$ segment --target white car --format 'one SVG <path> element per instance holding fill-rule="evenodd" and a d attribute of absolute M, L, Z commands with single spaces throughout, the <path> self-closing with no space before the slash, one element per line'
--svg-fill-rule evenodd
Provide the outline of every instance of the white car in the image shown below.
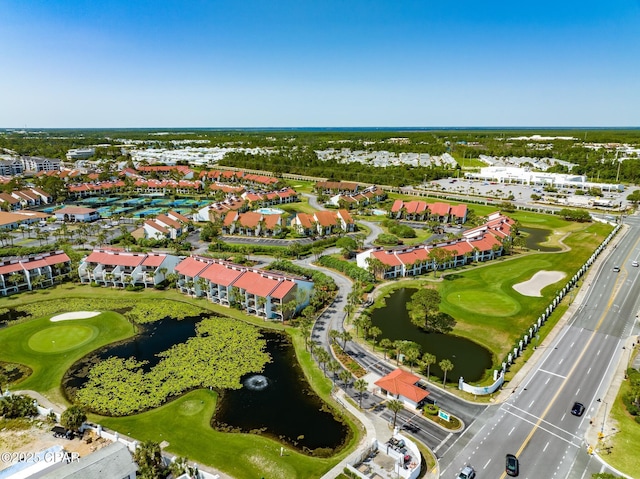
<path fill-rule="evenodd" d="M 456 479 L 474 479 L 476 476 L 475 470 L 470 466 L 465 466 L 465 467 L 459 474 Z"/>
<path fill-rule="evenodd" d="M 632 266 L 634 267 L 638 267 L 639 265 L 638 261 L 634 261 L 636 260 L 632 261 Z"/>

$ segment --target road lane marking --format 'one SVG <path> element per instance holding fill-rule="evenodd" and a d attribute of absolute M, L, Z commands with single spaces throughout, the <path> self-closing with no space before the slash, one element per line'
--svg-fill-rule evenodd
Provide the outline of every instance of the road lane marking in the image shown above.
<path fill-rule="evenodd" d="M 513 427 L 512 428 L 508 434 L 510 436 L 515 429 L 515 426 Z"/>
<path fill-rule="evenodd" d="M 574 372 L 582 360 L 590 345 L 593 341 L 606 316 L 615 297 L 616 286 L 611 294 L 609 301 L 607 305 L 608 307 L 604 309 L 600 318 L 593 330 L 588 340 L 584 346 L 579 356 L 576 360 L 565 378 L 546 408 L 525 439 L 515 455 L 518 457 L 524 450 L 531 440 L 537 429 L 541 429 L 540 424 L 542 423 L 561 393 L 568 381 L 568 379 Z M 504 479 L 506 476 L 506 472 L 502 472 L 500 479 Z M 597 355 L 601 354 L 599 349 Z"/>
<path fill-rule="evenodd" d="M 535 400 L 534 400 L 532 401 L 531 401 L 530 405 L 528 406 L 529 410 L 535 402 Z"/>
<path fill-rule="evenodd" d="M 484 465 L 483 469 L 486 469 L 490 463 L 492 459 L 489 459 L 485 465 Z"/>
<path fill-rule="evenodd" d="M 559 377 L 560 378 L 564 379 L 567 377 L 550 371 L 539 368 L 538 371 L 555 376 Z"/>
<path fill-rule="evenodd" d="M 543 451 L 544 453 L 549 445 L 549 442 L 547 442 L 543 449 Z"/>

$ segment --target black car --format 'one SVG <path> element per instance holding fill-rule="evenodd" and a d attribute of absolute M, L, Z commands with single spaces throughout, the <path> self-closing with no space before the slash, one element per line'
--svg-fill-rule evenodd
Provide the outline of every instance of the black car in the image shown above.
<path fill-rule="evenodd" d="M 506 473 L 510 476 L 514 477 L 519 475 L 519 462 L 516 456 L 507 453 L 506 458 Z"/>
<path fill-rule="evenodd" d="M 584 405 L 578 402 L 575 402 L 571 410 L 571 414 L 572 414 L 579 417 L 583 414 L 585 409 Z"/>

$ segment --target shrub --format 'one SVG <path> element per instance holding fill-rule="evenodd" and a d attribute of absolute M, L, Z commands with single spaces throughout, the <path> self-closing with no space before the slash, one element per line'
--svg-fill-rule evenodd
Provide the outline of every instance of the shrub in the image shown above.
<path fill-rule="evenodd" d="M 34 416 L 37 414 L 37 409 L 34 403 L 34 399 L 28 396 L 18 395 L 11 395 L 11 396 L 0 398 L 0 416 L 3 416 L 7 419 L 11 419 Z"/>

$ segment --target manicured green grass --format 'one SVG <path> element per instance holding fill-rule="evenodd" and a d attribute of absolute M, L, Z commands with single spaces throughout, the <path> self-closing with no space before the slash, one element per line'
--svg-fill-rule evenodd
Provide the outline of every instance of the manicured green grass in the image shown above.
<path fill-rule="evenodd" d="M 598 223 L 588 224 L 569 223 L 554 216 L 534 214 L 523 214 L 519 219 L 525 227 L 536 221 L 538 227 L 550 228 L 554 233 L 547 244 L 564 245 L 571 249 L 556 253 L 539 253 L 519 254 L 478 265 L 445 272 L 435 277 L 432 273 L 415 279 L 396 282 L 381 289 L 380 297 L 390 294 L 392 290 L 400 288 L 420 288 L 427 284 L 437 287 L 441 295 L 441 310 L 453 316 L 457 322 L 453 334 L 469 338 L 492 351 L 496 367 L 547 307 L 556 295 L 583 264 L 611 230 L 610 226 Z M 534 297 L 522 295 L 513 289 L 514 285 L 528 280 L 540 270 L 564 272 L 564 278 L 547 286 L 541 291 L 542 297 Z M 376 308 L 381 304 L 381 300 L 375 303 Z M 552 319 L 557 322 L 557 315 Z"/>
<path fill-rule="evenodd" d="M 352 431 L 351 440 L 341 453 L 331 458 L 309 457 L 287 448 L 284 456 L 280 457 L 280 442 L 253 434 L 223 433 L 211 429 L 210 422 L 215 410 L 216 393 L 208 390 L 195 390 L 159 408 L 137 415 L 120 418 L 109 418 L 91 414 L 90 419 L 139 440 L 167 441 L 170 445 L 168 450 L 178 455 L 183 455 L 201 464 L 212 466 L 239 478 L 269 477 L 296 478 L 319 477 L 348 454 L 359 441 L 360 431 L 353 419 L 343 413 Z M 78 359 L 90 351 L 108 343 L 131 336 L 134 328 L 120 315 L 115 313 L 104 313 L 94 318 L 53 323 L 47 318 L 23 321 L 0 331 L 0 344 L 12 345 L 0 351 L 0 361 L 27 364 L 34 370 L 31 376 L 13 387 L 37 390 L 59 403 L 66 404 L 59 385 L 64 372 Z M 113 299 L 115 309 L 119 298 L 172 299 L 192 304 L 261 326 L 284 330 L 284 326 L 246 315 L 239 311 L 214 305 L 204 300 L 190 298 L 172 291 L 155 291 L 131 292 L 67 284 L 28 295 L 15 295 L 10 305 L 3 302 L 2 306 L 12 307 L 33 302 L 64 298 L 92 298 L 101 297 Z M 323 399 L 337 407 L 330 397 L 332 384 L 318 368 L 309 352 L 305 350 L 303 338 L 298 330 L 290 329 L 297 356 L 306 377 L 313 388 Z M 87 341 L 85 327 L 97 332 L 97 336 Z M 52 340 L 56 341 L 57 347 L 51 345 Z"/>
<path fill-rule="evenodd" d="M 640 455 L 631 453 L 629 451 L 638 451 L 640 447 L 640 424 L 637 423 L 632 416 L 628 414 L 621 398 L 625 395 L 629 393 L 630 386 L 628 381 L 623 381 L 612 408 L 610 417 L 614 419 L 614 424 L 606 423 L 607 429 L 610 427 L 615 427 L 614 434 L 605 438 L 604 446 L 612 446 L 609 454 L 600 450 L 600 454 L 607 462 L 620 471 L 625 473 L 631 477 L 640 477 Z M 605 435 L 610 433 L 605 432 Z"/>
<path fill-rule="evenodd" d="M 338 458 L 326 459 L 312 458 L 301 454 L 289 448 L 285 448 L 286 453 L 280 456 L 280 444 L 276 442 L 254 434 L 228 433 L 217 432 L 209 426 L 209 422 L 215 411 L 216 393 L 206 390 L 197 390 L 159 408 L 137 415 L 122 418 L 90 417 L 95 421 L 122 434 L 131 435 L 139 440 L 168 441 L 169 445 L 166 449 L 170 452 L 180 456 L 186 456 L 198 463 L 212 465 L 237 479 L 267 477 L 286 479 L 320 477 L 337 462 Z"/>
<path fill-rule="evenodd" d="M 0 361 L 24 364 L 32 369 L 32 375 L 14 386 L 23 389 L 29 389 L 38 391 L 55 401 L 62 404 L 66 403 L 60 387 L 62 377 L 74 362 L 93 350 L 110 343 L 130 337 L 134 334 L 134 327 L 119 314 L 111 312 L 106 312 L 91 318 L 58 322 L 51 322 L 48 317 L 41 318 L 11 326 L 0 331 L 0 344 L 4 345 L 0 351 Z"/>
<path fill-rule="evenodd" d="M 99 332 L 99 328 L 80 324 L 68 325 L 54 325 L 46 329 L 39 331 L 31 336 L 28 340 L 28 346 L 34 351 L 48 353 L 58 353 L 73 349 L 83 345 L 98 336 Z M 79 320 L 73 323 L 79 323 Z"/>

